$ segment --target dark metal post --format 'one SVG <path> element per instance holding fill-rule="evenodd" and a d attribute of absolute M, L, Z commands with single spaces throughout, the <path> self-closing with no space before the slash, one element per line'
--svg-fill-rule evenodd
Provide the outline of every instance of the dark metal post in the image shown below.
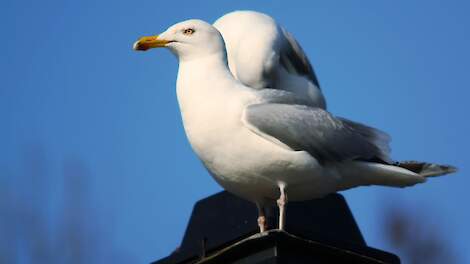
<path fill-rule="evenodd" d="M 367 246 L 344 198 L 339 194 L 332 194 L 324 198 L 305 202 L 289 203 L 286 232 L 274 230 L 258 235 L 257 211 L 254 205 L 227 192 L 221 192 L 197 202 L 195 206 L 182 242 L 181 246 L 169 256 L 155 262 L 152 264 L 215 263 L 248 263 L 252 264 L 289 263 L 384 263 L 396 264 L 401 262 L 396 255 L 376 249 Z M 276 219 L 270 218 L 268 222 L 275 223 Z"/>

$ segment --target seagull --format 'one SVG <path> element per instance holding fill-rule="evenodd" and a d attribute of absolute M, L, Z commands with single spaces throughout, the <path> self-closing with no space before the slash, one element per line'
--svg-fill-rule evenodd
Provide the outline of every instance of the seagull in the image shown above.
<path fill-rule="evenodd" d="M 178 57 L 179 65 L 176 89 L 178 101 L 186 134 L 193 149 L 215 180 L 226 190 L 256 204 L 258 209 L 258 224 L 261 232 L 266 231 L 265 207 L 277 202 L 279 209 L 279 229 L 283 231 L 285 224 L 285 211 L 288 200 L 297 201 L 319 198 L 331 193 L 365 185 L 378 185 L 398 187 L 410 186 L 426 181 L 427 177 L 443 175 L 457 171 L 451 166 L 420 162 L 393 162 L 389 155 L 389 136 L 375 128 L 335 116 L 295 93 L 286 90 L 272 89 L 256 89 L 243 84 L 233 76 L 229 69 L 223 37 L 214 26 L 201 20 L 191 19 L 172 26 L 158 36 L 143 37 L 134 43 L 134 49 L 142 51 L 154 48 L 167 48 Z"/>
<path fill-rule="evenodd" d="M 223 36 L 226 47 L 229 68 L 235 78 L 247 86 L 258 89 L 268 88 L 286 90 L 297 94 L 305 99 L 310 100 L 311 104 L 322 109 L 326 109 L 326 103 L 317 78 L 309 60 L 300 45 L 292 35 L 282 27 L 271 17 L 263 13 L 252 11 L 233 11 L 216 20 L 213 25 Z"/>

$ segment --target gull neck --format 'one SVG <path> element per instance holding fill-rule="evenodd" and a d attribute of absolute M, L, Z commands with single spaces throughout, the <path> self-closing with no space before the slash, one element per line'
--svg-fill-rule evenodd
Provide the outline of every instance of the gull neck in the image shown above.
<path fill-rule="evenodd" d="M 237 82 L 228 68 L 227 58 L 225 52 L 224 52 L 210 54 L 210 55 L 190 60 L 182 60 L 179 64 L 177 83 L 178 89 L 192 89 L 195 87 L 203 88 L 198 85 L 204 83 L 205 88 L 209 89 L 216 86 L 214 84 L 218 83 Z"/>

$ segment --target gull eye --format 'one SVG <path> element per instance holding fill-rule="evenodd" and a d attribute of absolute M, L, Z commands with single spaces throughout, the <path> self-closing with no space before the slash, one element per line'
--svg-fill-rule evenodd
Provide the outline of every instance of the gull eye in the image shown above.
<path fill-rule="evenodd" d="M 195 30 L 191 28 L 186 28 L 188 29 L 185 29 L 182 31 L 184 35 L 192 35 L 195 31 Z"/>

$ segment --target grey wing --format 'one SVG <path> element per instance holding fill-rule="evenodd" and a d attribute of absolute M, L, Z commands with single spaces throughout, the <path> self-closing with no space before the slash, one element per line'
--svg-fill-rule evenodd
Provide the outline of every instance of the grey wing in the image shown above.
<path fill-rule="evenodd" d="M 281 28 L 285 40 L 281 48 L 280 61 L 281 65 L 290 73 L 293 73 L 307 77 L 310 80 L 320 89 L 319 83 L 312 66 L 306 55 L 300 45 L 290 33 L 283 28 Z"/>
<path fill-rule="evenodd" d="M 267 89 L 257 90 L 256 92 L 259 98 L 263 99 L 259 102 L 264 104 L 268 103 L 287 104 L 314 106 L 313 102 L 310 100 L 290 91 L 274 89 L 270 89 L 266 88 Z"/>
<path fill-rule="evenodd" d="M 278 104 L 257 104 L 248 106 L 245 110 L 244 119 L 245 124 L 254 132 L 270 140 L 274 138 L 273 142 L 279 141 L 294 150 L 300 151 L 301 150 L 306 151 L 317 159 L 320 163 L 331 162 L 337 162 L 347 160 L 370 160 L 384 162 L 389 162 L 388 151 L 388 136 L 384 133 L 373 128 L 344 119 L 336 118 L 326 111 L 322 109 L 300 105 Z"/>

